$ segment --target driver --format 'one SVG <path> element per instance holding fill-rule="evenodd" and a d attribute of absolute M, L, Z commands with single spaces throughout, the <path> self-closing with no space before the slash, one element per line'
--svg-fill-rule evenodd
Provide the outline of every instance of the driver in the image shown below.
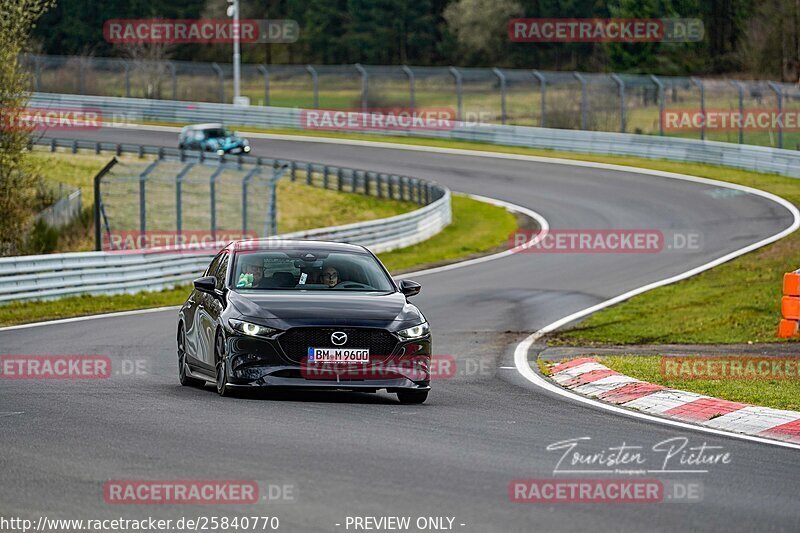
<path fill-rule="evenodd" d="M 237 282 L 237 288 L 258 288 L 263 280 L 264 270 L 262 260 L 258 257 L 245 258 L 242 271 Z"/>
<path fill-rule="evenodd" d="M 339 277 L 339 273 L 337 269 L 331 266 L 328 266 L 323 269 L 322 276 L 322 283 L 327 285 L 332 288 L 336 286 L 340 281 Z"/>

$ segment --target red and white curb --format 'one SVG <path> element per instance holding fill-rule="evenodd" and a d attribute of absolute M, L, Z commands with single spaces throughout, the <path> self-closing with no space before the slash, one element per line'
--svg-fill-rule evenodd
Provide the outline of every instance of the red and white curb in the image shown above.
<path fill-rule="evenodd" d="M 623 375 L 606 367 L 593 358 L 580 358 L 550 366 L 550 378 L 561 386 L 590 398 L 655 415 L 716 429 L 800 444 L 800 412 L 769 408 L 728 401 L 690 392 L 671 389 Z"/>

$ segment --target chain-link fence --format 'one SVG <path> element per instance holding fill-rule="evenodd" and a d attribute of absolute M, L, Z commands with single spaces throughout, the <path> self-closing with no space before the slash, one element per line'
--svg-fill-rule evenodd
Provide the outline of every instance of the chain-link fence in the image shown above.
<path fill-rule="evenodd" d="M 400 106 L 411 110 L 448 107 L 458 119 L 471 123 L 489 123 L 674 136 L 800 149 L 800 128 L 792 118 L 800 115 L 800 87 L 772 82 L 619 74 L 605 74 L 511 69 L 350 65 L 328 66 L 300 65 L 244 65 L 242 69 L 242 92 L 256 106 L 365 110 Z M 228 64 L 26 55 L 25 60 L 33 73 L 33 90 L 44 92 L 224 103 L 232 99 L 232 69 Z M 729 124 L 712 124 L 712 120 L 729 120 Z M 745 118 L 735 123 L 735 115 Z"/>

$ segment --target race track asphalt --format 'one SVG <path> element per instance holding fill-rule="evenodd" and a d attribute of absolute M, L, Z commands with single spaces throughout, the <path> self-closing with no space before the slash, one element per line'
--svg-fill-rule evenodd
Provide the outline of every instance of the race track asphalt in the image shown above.
<path fill-rule="evenodd" d="M 564 399 L 529 384 L 513 367 L 513 347 L 530 333 L 566 315 L 648 283 L 680 273 L 777 233 L 794 222 L 787 208 L 752 194 L 720 194 L 719 187 L 635 173 L 546 163 L 290 140 L 252 139 L 255 154 L 432 178 L 456 191 L 502 199 L 537 211 L 556 229 L 647 229 L 691 231 L 702 235 L 703 248 L 688 253 L 669 250 L 653 254 L 521 254 L 458 269 L 418 277 L 424 288 L 414 302 L 426 313 L 434 332 L 434 353 L 456 357 L 458 375 L 437 381 L 426 405 L 400 406 L 393 395 L 341 393 L 275 393 L 231 399 L 218 397 L 211 387 L 201 391 L 178 385 L 175 351 L 175 310 L 0 332 L 0 354 L 93 354 L 110 356 L 116 372 L 110 379 L 86 381 L 0 381 L 0 516 L 82 518 L 277 515 L 283 531 L 346 531 L 346 516 L 449 516 L 457 531 L 800 531 L 798 451 L 670 427 L 615 414 Z M 720 446 L 731 455 L 731 463 L 705 466 L 707 474 L 650 474 L 666 483 L 679 480 L 702 484 L 701 501 L 648 504 L 530 504 L 509 502 L 508 490 L 511 479 L 551 479 L 561 452 L 545 450 L 552 443 L 587 436 L 586 453 L 624 444 L 649 450 L 662 440 L 687 436 L 691 446 Z M 123 506 L 104 503 L 103 482 L 118 479 L 239 479 L 294 486 L 294 500 L 243 506 Z M 177 134 L 159 131 L 106 129 L 97 133 L 63 132 L 57 136 L 174 146 Z M 132 361 L 144 364 L 143 372 L 128 374 L 119 370 Z M 653 469 L 662 455 L 646 452 Z M 681 469 L 677 456 L 667 466 Z"/>

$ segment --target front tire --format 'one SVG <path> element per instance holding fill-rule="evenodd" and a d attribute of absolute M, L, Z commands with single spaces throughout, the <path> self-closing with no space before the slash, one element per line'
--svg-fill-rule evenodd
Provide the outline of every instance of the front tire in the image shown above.
<path fill-rule="evenodd" d="M 178 367 L 179 373 L 179 381 L 182 386 L 202 388 L 205 384 L 205 381 L 196 379 L 189 376 L 187 372 L 185 332 L 182 324 L 181 324 L 178 331 L 177 342 Z"/>
<path fill-rule="evenodd" d="M 227 359 L 225 352 L 225 346 L 224 339 L 221 333 L 218 333 L 215 341 L 216 381 L 215 379 L 217 392 L 221 397 L 232 396 L 232 391 L 228 384 Z"/>
<path fill-rule="evenodd" d="M 407 390 L 409 391 L 398 391 L 397 393 L 398 399 L 400 403 L 406 405 L 421 404 L 425 402 L 428 396 L 429 391 Z"/>

